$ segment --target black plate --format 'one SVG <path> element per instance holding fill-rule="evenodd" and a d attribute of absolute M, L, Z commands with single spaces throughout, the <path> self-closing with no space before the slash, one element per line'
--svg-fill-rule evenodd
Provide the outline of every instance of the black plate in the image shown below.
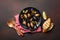
<path fill-rule="evenodd" d="M 19 17 L 19 21 L 21 26 L 26 29 L 33 30 L 37 29 L 41 23 L 41 13 L 39 12 L 40 11 L 33 7 L 28 7 L 24 9 L 20 12 Z M 34 10 L 34 11 L 37 15 L 37 12 L 40 16 L 35 18 L 38 18 L 36 20 L 34 19 L 36 22 L 37 20 L 37 25 L 36 23 L 32 29 L 32 26 L 28 27 L 28 26 L 23 24 L 23 20 L 26 20 L 27 21 L 26 24 L 31 21 L 28 21 L 31 19 L 29 18 L 34 18 L 35 16 L 34 17 L 35 14 L 32 14 L 32 10 Z M 21 15 L 24 15 L 26 10 L 28 10 L 28 12 L 26 12 L 31 14 L 31 17 L 26 19 L 27 18 L 23 18 L 22 20 Z"/>

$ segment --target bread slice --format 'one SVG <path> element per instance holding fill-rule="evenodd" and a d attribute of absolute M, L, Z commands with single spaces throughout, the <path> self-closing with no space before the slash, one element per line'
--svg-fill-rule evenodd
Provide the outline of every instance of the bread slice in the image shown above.
<path fill-rule="evenodd" d="M 51 24 L 47 31 L 49 31 L 53 28 L 54 24 L 52 22 Z"/>
<path fill-rule="evenodd" d="M 43 30 L 41 31 L 46 32 L 48 28 L 49 28 L 51 23 L 51 19 L 49 17 L 44 23 L 42 28 Z"/>

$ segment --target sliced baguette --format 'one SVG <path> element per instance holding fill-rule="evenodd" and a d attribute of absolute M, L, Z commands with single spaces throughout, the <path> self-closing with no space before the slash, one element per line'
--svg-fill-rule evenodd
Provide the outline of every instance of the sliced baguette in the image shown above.
<path fill-rule="evenodd" d="M 42 28 L 43 30 L 41 31 L 46 32 L 48 28 L 49 28 L 51 23 L 51 19 L 49 17 L 44 23 Z"/>

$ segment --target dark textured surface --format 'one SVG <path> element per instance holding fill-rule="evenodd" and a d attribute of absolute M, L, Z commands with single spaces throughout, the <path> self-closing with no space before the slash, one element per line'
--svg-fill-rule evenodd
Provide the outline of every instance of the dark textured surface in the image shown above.
<path fill-rule="evenodd" d="M 0 0 L 0 40 L 60 40 L 60 13 L 59 15 L 60 11 L 60 0 Z M 21 10 L 25 8 L 26 7 L 34 7 L 41 11 L 41 13 L 44 11 L 46 11 L 46 13 L 48 16 L 49 18 L 50 16 L 53 21 L 55 25 L 52 31 L 51 31 L 47 33 L 41 33 L 29 34 L 25 34 L 24 37 L 18 36 L 15 30 L 11 28 L 8 27 L 6 23 L 8 19 L 12 18 L 15 14 L 18 14 Z"/>

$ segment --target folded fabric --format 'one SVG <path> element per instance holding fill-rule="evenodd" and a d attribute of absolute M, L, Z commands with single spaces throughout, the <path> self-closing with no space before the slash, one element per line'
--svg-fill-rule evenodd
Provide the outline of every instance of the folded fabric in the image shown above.
<path fill-rule="evenodd" d="M 16 21 L 15 23 L 16 29 L 17 30 L 21 30 L 22 33 L 33 32 L 41 32 L 41 26 L 39 26 L 36 30 L 32 31 L 27 29 L 25 29 L 20 25 L 19 21 L 18 17 L 19 19 L 19 14 L 14 16 Z"/>

